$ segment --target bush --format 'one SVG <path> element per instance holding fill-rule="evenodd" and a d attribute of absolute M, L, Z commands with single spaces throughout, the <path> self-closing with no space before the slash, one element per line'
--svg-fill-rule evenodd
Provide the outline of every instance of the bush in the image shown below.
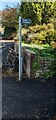
<path fill-rule="evenodd" d="M 44 69 L 46 70 L 41 71 L 44 73 L 42 74 L 41 72 L 42 77 L 48 78 L 49 77 L 56 76 L 56 49 L 51 49 L 51 46 L 50 48 L 44 49 L 40 52 L 40 53 L 39 55 L 37 51 L 37 55 L 35 59 L 33 64 L 33 68 L 35 71 L 43 69 L 43 67 L 47 67 Z M 45 66 L 44 63 L 41 62 L 43 62 L 44 59 L 45 62 Z M 44 65 L 42 67 L 42 64 Z M 40 58 L 40 59 L 39 60 L 39 58 Z"/>
<path fill-rule="evenodd" d="M 48 25 L 44 24 L 42 25 L 30 26 L 28 30 L 28 31 L 31 35 L 32 34 L 30 38 L 32 43 L 41 44 L 47 44 L 51 45 L 51 42 L 56 40 L 56 30 L 54 29 L 54 25 L 51 23 L 46 24 Z M 27 30 L 26 30 L 23 35 L 23 37 L 26 31 L 26 36 L 28 34 L 27 31 Z"/>
<path fill-rule="evenodd" d="M 10 39 L 12 39 L 16 36 L 14 35 L 18 32 L 17 31 L 15 27 L 10 28 L 12 27 L 8 27 L 6 26 L 4 30 L 4 37 L 6 37 Z"/>

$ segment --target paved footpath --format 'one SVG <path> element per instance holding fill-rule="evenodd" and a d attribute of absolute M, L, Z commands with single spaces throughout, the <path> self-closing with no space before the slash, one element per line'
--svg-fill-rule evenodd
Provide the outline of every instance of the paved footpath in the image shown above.
<path fill-rule="evenodd" d="M 1 120 L 2 116 L 2 69 L 0 67 L 0 120 Z"/>
<path fill-rule="evenodd" d="M 0 120 L 1 120 L 2 114 L 2 49 L 0 47 Z M 1 43 L 0 45 L 1 47 Z"/>
<path fill-rule="evenodd" d="M 52 117 L 56 115 L 56 110 L 55 112 L 56 105 L 55 107 L 56 103 L 55 104 L 56 100 L 55 102 L 56 91 L 56 87 L 55 89 L 56 83 L 55 78 L 50 79 L 45 82 L 41 82 L 37 80 L 22 80 L 22 81 L 18 83 L 14 77 L 3 77 L 2 88 L 2 112 L 3 118 L 14 118 L 12 119 L 17 118 L 37 118 L 37 120 L 39 120 L 39 118 L 43 118 L 44 120 L 49 119 L 47 120 L 52 120 Z"/>
<path fill-rule="evenodd" d="M 2 114 L 2 57 L 4 59 L 5 57 L 5 60 L 7 56 L 7 52 L 10 45 L 11 48 L 13 45 L 13 41 L 8 41 L 0 40 L 0 120 L 1 120 Z M 4 45 L 5 45 L 5 46 L 4 47 Z"/>

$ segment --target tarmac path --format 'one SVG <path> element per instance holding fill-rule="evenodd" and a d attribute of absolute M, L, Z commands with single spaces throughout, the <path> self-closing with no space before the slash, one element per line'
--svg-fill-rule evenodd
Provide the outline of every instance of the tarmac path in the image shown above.
<path fill-rule="evenodd" d="M 25 79 L 18 83 L 17 81 L 16 83 L 16 78 L 12 77 L 3 77 L 2 88 L 2 112 L 3 118 L 7 119 L 11 118 L 9 119 L 11 120 L 12 117 L 13 119 L 14 120 L 14 117 L 17 120 L 17 118 L 28 118 L 26 119 L 31 118 L 31 119 L 33 118 L 37 118 L 37 120 L 54 120 L 52 119 L 56 114 L 56 99 L 55 101 L 56 93 L 56 83 L 55 78 L 50 79 L 50 77 L 46 82 L 42 82 L 38 81 L 40 79 L 34 80 L 25 80 Z"/>
<path fill-rule="evenodd" d="M 3 59 L 7 59 L 6 56 L 7 58 L 7 54 L 9 46 L 12 47 L 13 46 L 13 42 L 9 41 L 11 42 L 6 41 L 2 40 L 4 41 L 0 40 L 0 120 L 1 120 L 2 114 L 2 57 Z"/>

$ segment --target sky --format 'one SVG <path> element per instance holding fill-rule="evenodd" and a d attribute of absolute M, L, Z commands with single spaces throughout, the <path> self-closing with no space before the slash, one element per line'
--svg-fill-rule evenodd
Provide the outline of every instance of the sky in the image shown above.
<path fill-rule="evenodd" d="M 18 2 L 19 3 L 22 1 L 20 0 L 0 0 L 0 10 L 1 10 L 5 9 L 6 5 L 10 6 L 11 7 L 16 6 Z"/>

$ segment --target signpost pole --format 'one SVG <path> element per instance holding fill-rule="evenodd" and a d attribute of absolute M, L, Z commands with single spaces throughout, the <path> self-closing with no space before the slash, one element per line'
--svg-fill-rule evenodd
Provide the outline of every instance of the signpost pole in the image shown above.
<path fill-rule="evenodd" d="M 22 58 L 21 51 L 22 53 L 21 48 L 21 35 L 22 23 L 25 24 L 30 24 L 31 22 L 31 20 L 29 19 L 22 19 L 20 15 L 19 18 L 19 81 L 21 81 L 22 73 Z"/>
<path fill-rule="evenodd" d="M 19 17 L 19 81 L 21 81 L 21 76 L 22 72 L 21 69 L 22 71 L 22 66 L 21 53 L 21 17 Z"/>

